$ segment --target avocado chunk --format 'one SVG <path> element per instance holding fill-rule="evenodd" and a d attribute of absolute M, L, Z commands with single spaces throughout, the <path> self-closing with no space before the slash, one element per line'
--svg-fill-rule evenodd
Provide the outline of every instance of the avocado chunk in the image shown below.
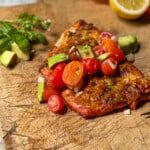
<path fill-rule="evenodd" d="M 42 102 L 43 98 L 44 88 L 45 83 L 45 79 L 43 77 L 39 77 L 38 79 L 37 92 L 38 101 L 41 102 Z"/>
<path fill-rule="evenodd" d="M 92 47 L 87 45 L 82 46 L 84 45 L 78 45 L 77 48 L 82 58 L 86 59 L 87 58 L 93 58 L 94 56 L 94 52 L 93 54 Z"/>
<path fill-rule="evenodd" d="M 120 47 L 124 52 L 126 55 L 130 53 L 135 53 L 137 50 L 139 46 L 139 44 L 136 36 L 132 35 L 127 35 L 119 37 L 118 42 Z"/>
<path fill-rule="evenodd" d="M 1 64 L 5 66 L 5 67 L 12 66 L 16 63 L 17 58 L 15 53 L 11 51 L 6 50 L 6 51 L 3 52 L 0 56 L 0 60 Z"/>
<path fill-rule="evenodd" d="M 88 45 L 78 45 L 77 48 L 81 56 L 81 57 L 86 59 L 87 58 L 93 58 L 94 56 L 94 54 L 92 50 L 92 47 Z"/>
<path fill-rule="evenodd" d="M 54 55 L 48 58 L 48 67 L 51 68 L 58 63 L 65 61 L 69 60 L 68 59 L 68 55 L 67 55 L 64 53 L 61 53 Z"/>
<path fill-rule="evenodd" d="M 17 57 L 23 60 L 29 60 L 30 59 L 29 52 L 26 52 L 26 53 L 21 50 L 18 45 L 14 42 L 14 43 L 11 44 L 12 51 L 16 53 Z"/>
<path fill-rule="evenodd" d="M 103 61 L 109 57 L 111 55 L 109 54 L 111 53 L 107 52 L 103 54 L 102 54 L 98 57 L 97 58 L 98 60 Z"/>

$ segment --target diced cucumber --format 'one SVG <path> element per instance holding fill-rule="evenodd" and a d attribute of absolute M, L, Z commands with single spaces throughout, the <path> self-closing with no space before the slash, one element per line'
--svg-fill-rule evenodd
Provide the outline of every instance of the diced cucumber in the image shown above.
<path fill-rule="evenodd" d="M 130 53 L 135 53 L 137 51 L 139 44 L 136 36 L 132 35 L 127 35 L 119 37 L 118 42 L 120 47 L 124 52 L 126 55 Z"/>
<path fill-rule="evenodd" d="M 3 52 L 0 56 L 0 60 L 1 64 L 5 66 L 5 67 L 12 66 L 14 65 L 17 59 L 16 54 L 14 52 L 6 50 L 6 51 Z"/>
<path fill-rule="evenodd" d="M 107 52 L 103 54 L 102 54 L 98 57 L 97 58 L 98 60 L 103 61 L 109 57 L 111 55 L 109 54 L 111 53 Z"/>
<path fill-rule="evenodd" d="M 39 77 L 38 80 L 37 90 L 38 94 L 37 95 L 39 103 L 40 101 L 41 103 L 43 99 L 43 95 L 45 83 L 45 79 L 43 77 Z"/>
<path fill-rule="evenodd" d="M 92 50 L 92 47 L 87 45 L 79 45 L 77 46 L 76 46 L 82 58 L 86 59 L 87 58 L 93 58 L 94 56 L 94 54 Z"/>
<path fill-rule="evenodd" d="M 67 55 L 64 53 L 61 53 L 54 55 L 48 58 L 48 67 L 51 68 L 58 63 L 65 61 L 69 60 L 68 59 L 68 55 Z"/>

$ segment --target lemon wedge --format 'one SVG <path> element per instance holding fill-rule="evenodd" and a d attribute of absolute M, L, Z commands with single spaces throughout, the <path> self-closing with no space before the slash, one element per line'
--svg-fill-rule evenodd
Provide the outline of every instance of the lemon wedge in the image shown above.
<path fill-rule="evenodd" d="M 148 8 L 150 4 L 150 0 L 109 0 L 110 6 L 111 6 L 113 11 L 117 13 L 117 15 L 123 18 L 128 19 L 136 19 L 143 15 L 144 13 Z"/>

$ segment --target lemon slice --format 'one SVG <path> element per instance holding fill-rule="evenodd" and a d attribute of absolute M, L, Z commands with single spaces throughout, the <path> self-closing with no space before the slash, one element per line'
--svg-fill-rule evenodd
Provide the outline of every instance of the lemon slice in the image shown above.
<path fill-rule="evenodd" d="M 119 16 L 126 19 L 136 19 L 140 17 L 148 8 L 150 4 L 150 0 L 109 0 L 110 6 L 112 7 L 113 11 L 117 13 L 118 15 Z"/>

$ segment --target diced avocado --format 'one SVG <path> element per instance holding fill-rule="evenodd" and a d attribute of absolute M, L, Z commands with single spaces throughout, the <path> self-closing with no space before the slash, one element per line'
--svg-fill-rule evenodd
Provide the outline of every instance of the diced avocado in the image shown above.
<path fill-rule="evenodd" d="M 30 59 L 29 52 L 26 52 L 26 53 L 21 50 L 18 45 L 17 45 L 15 42 L 11 44 L 12 52 L 13 50 L 16 54 L 18 58 L 25 60 L 29 60 Z"/>
<path fill-rule="evenodd" d="M 84 45 L 79 45 L 77 46 L 76 46 L 81 56 L 81 57 L 86 59 L 87 58 L 93 58 L 94 56 L 94 52 L 93 54 L 92 47 L 87 45 L 82 46 Z"/>
<path fill-rule="evenodd" d="M 38 94 L 37 95 L 39 103 L 40 101 L 41 103 L 43 99 L 43 95 L 44 89 L 45 81 L 43 77 L 39 77 L 38 80 L 37 90 Z"/>
<path fill-rule="evenodd" d="M 97 58 L 98 60 L 103 61 L 109 57 L 111 55 L 109 54 L 111 53 L 107 52 L 103 54 L 102 54 L 98 57 Z"/>
<path fill-rule="evenodd" d="M 134 53 L 137 51 L 138 47 L 139 46 L 138 41 L 136 37 L 137 36 L 131 35 L 125 35 L 127 36 L 123 36 L 119 37 L 118 42 L 120 47 L 124 52 L 125 54 Z"/>
<path fill-rule="evenodd" d="M 1 54 L 0 59 L 1 65 L 2 63 L 5 67 L 12 66 L 14 65 L 17 59 L 16 54 L 14 52 L 6 50 L 7 51 L 5 51 Z"/>
<path fill-rule="evenodd" d="M 65 61 L 69 60 L 68 59 L 68 55 L 67 55 L 64 53 L 61 53 L 54 55 L 48 58 L 48 67 L 51 68 L 58 63 Z"/>

